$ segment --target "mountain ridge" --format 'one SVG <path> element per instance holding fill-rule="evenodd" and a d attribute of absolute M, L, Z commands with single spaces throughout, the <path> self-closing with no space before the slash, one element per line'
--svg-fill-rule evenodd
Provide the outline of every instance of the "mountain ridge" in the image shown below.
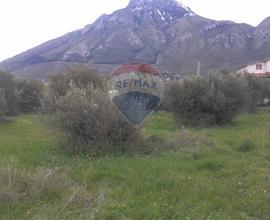
<path fill-rule="evenodd" d="M 45 79 L 50 73 L 59 71 L 70 66 L 83 64 L 96 69 L 103 74 L 108 74 L 118 65 L 135 60 L 140 60 L 152 64 L 164 72 L 172 72 L 186 74 L 196 73 L 197 61 L 201 61 L 202 74 L 220 69 L 233 69 L 242 64 L 267 57 L 270 50 L 270 17 L 267 18 L 256 27 L 243 23 L 237 23 L 230 21 L 217 21 L 199 16 L 188 7 L 175 0 L 131 0 L 126 8 L 120 9 L 109 15 L 101 15 L 94 23 L 87 25 L 83 28 L 66 34 L 58 38 L 46 42 L 36 47 L 26 51 L 1 63 L 0 66 L 23 78 L 32 78 Z"/>

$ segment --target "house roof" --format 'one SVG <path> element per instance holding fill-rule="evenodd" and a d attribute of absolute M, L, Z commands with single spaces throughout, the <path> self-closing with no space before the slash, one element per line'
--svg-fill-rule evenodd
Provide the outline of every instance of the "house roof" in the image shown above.
<path fill-rule="evenodd" d="M 261 59 L 263 60 L 258 60 L 254 62 L 243 65 L 238 68 L 238 70 L 239 70 L 248 66 L 260 63 L 264 63 L 270 61 L 270 56 L 269 58 Z"/>

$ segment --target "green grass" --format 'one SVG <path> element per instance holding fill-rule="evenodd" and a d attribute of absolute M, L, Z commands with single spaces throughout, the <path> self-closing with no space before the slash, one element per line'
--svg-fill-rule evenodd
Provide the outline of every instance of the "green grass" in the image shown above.
<path fill-rule="evenodd" d="M 38 116 L 26 115 L 28 116 L 19 117 L 15 119 L 8 123 L 0 125 L 0 160 L 10 160 L 14 159 L 18 163 L 22 164 L 25 166 L 37 166 L 46 165 L 49 161 L 55 148 L 55 144 L 53 135 L 47 130 L 41 126 L 40 121 Z"/>
<path fill-rule="evenodd" d="M 193 139 L 192 144 L 205 146 L 194 150 L 192 145 L 182 146 L 186 142 L 179 138 L 179 147 L 177 151 L 145 156 L 115 156 L 92 159 L 77 157 L 73 158 L 60 154 L 56 149 L 56 140 L 51 132 L 40 121 L 40 117 L 34 115 L 21 116 L 8 123 L 0 125 L 0 219 L 118 219 L 215 219 L 237 219 L 270 219 L 270 126 L 270 113 L 259 113 L 255 115 L 246 115 L 238 117 L 232 124 L 221 127 L 215 127 L 207 129 L 184 131 L 193 137 L 201 137 Z M 180 135 L 183 131 L 173 126 L 173 121 L 170 115 L 166 113 L 160 113 L 152 116 L 145 126 L 144 131 L 146 137 L 157 135 L 169 140 Z"/>
<path fill-rule="evenodd" d="M 172 136 L 176 130 L 176 127 L 174 123 L 173 119 L 168 113 L 162 112 L 160 113 L 155 113 L 151 118 L 151 120 L 147 121 L 147 122 L 144 128 L 144 133 L 146 137 L 148 137 L 152 135 L 159 135 L 163 137 L 167 137 L 167 138 Z"/>

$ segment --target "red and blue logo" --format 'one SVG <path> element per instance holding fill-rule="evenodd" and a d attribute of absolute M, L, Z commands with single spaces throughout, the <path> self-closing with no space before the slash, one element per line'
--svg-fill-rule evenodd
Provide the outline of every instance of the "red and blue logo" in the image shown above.
<path fill-rule="evenodd" d="M 137 126 L 141 125 L 145 121 L 147 117 L 151 115 L 154 111 L 160 104 L 162 100 L 164 92 L 164 84 L 159 71 L 151 65 L 139 62 L 135 62 L 131 63 L 125 64 L 117 68 L 112 72 L 110 84 L 110 88 L 109 92 L 110 98 L 114 105 L 127 120 L 132 124 Z"/>

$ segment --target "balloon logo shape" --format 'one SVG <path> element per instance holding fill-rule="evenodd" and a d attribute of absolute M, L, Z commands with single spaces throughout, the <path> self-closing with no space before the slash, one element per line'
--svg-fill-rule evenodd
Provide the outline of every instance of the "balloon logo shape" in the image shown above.
<path fill-rule="evenodd" d="M 132 124 L 136 126 L 139 126 L 143 124 L 145 120 L 149 117 L 160 104 L 162 100 L 165 86 L 159 71 L 151 65 L 139 62 L 135 62 L 122 65 L 117 68 L 112 72 L 109 89 L 109 95 L 111 100 L 114 105 L 125 118 Z"/>

